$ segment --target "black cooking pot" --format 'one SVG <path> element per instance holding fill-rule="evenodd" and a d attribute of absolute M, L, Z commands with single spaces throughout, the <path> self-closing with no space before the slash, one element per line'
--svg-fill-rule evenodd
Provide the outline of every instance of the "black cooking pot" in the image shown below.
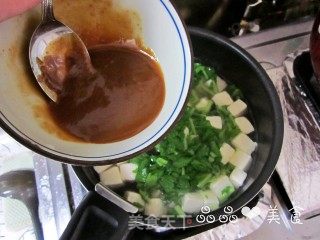
<path fill-rule="evenodd" d="M 255 128 L 255 133 L 251 137 L 259 144 L 253 156 L 253 162 L 248 172 L 248 176 L 244 184 L 225 205 L 231 206 L 235 212 L 240 209 L 256 196 L 272 174 L 275 168 L 278 159 L 282 144 L 283 136 L 283 117 L 280 102 L 276 91 L 270 79 L 262 67 L 244 50 L 229 40 L 216 34 L 203 30 L 191 28 L 190 33 L 195 59 L 195 61 L 199 61 L 206 65 L 213 66 L 218 74 L 234 84 L 241 89 L 250 110 L 249 114 Z M 129 232 L 128 227 L 129 213 L 103 198 L 93 191 L 95 184 L 99 182 L 99 178 L 92 167 L 76 167 L 75 165 L 74 169 L 79 179 L 90 192 L 76 210 L 67 228 L 61 239 L 123 239 Z M 195 215 L 188 220 L 177 218 L 171 225 L 176 228 L 189 227 L 196 227 L 205 223 L 200 224 L 196 220 Z M 220 215 L 224 215 L 224 211 L 223 206 L 211 213 L 218 219 Z M 158 221 L 158 226 L 163 226 L 164 222 Z M 120 192 L 125 189 L 119 189 Z"/>

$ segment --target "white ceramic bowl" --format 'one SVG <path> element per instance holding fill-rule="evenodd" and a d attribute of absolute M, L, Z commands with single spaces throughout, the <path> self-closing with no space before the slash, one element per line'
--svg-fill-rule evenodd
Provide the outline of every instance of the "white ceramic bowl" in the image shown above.
<path fill-rule="evenodd" d="M 9 20 L 0 24 L 0 124 L 10 135 L 27 147 L 41 154 L 56 160 L 74 164 L 104 164 L 113 162 L 120 159 L 127 159 L 153 145 L 165 134 L 178 118 L 185 104 L 189 90 L 192 71 L 192 51 L 187 33 L 175 9 L 168 0 L 117 0 L 120 4 L 126 8 L 135 10 L 141 17 L 143 37 L 146 45 L 155 52 L 163 71 L 166 88 L 166 95 L 164 105 L 159 115 L 151 125 L 133 137 L 119 142 L 104 144 L 95 144 L 69 141 L 49 132 L 42 126 L 51 124 L 38 120 L 45 111 L 38 110 L 38 117 L 34 109 L 44 104 L 43 96 L 38 91 L 28 91 L 32 88 L 37 87 L 33 77 L 30 73 L 29 63 L 27 60 L 28 46 L 30 34 L 25 32 L 31 28 L 33 18 L 37 18 L 39 11 L 34 9 L 23 15 Z"/>

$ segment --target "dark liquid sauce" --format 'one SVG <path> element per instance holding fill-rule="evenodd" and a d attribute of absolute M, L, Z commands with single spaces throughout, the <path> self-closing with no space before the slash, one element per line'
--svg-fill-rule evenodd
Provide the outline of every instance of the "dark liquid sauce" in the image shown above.
<path fill-rule="evenodd" d="M 162 71 L 157 61 L 152 57 L 138 48 L 116 45 L 106 45 L 89 51 L 92 63 L 94 69 L 91 69 L 82 62 L 83 55 L 76 51 L 70 51 L 66 57 L 62 58 L 57 55 L 48 55 L 41 64 L 41 68 L 44 75 L 49 86 L 58 93 L 58 99 L 57 103 L 52 102 L 49 106 L 50 111 L 53 118 L 57 124 L 61 128 L 82 140 L 87 142 L 102 143 L 114 142 L 129 138 L 140 132 L 152 123 L 158 115 L 162 108 L 165 96 L 165 88 Z"/>

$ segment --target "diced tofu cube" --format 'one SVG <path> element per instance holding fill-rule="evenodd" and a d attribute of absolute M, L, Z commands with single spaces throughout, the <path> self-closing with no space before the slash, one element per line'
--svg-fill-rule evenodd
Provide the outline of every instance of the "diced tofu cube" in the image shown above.
<path fill-rule="evenodd" d="M 218 198 L 220 203 L 221 203 L 227 200 L 231 194 L 235 191 L 234 187 L 230 180 L 228 176 L 222 176 L 220 177 L 210 184 L 210 188 L 213 192 Z"/>
<path fill-rule="evenodd" d="M 237 148 L 250 155 L 255 149 L 257 145 L 257 143 L 253 141 L 246 135 L 242 133 L 239 133 L 235 138 L 231 140 L 232 145 L 236 148 Z"/>
<path fill-rule="evenodd" d="M 245 134 L 249 134 L 254 131 L 254 128 L 250 121 L 245 117 L 237 117 L 236 119 L 235 117 L 235 122 L 241 131 L 242 132 Z"/>
<path fill-rule="evenodd" d="M 203 191 L 202 194 L 204 197 L 204 206 L 209 206 L 211 211 L 216 210 L 219 206 L 219 201 L 216 195 L 210 190 L 206 191 Z"/>
<path fill-rule="evenodd" d="M 134 172 L 137 168 L 137 165 L 133 163 L 124 163 L 119 166 L 120 170 L 120 173 L 123 181 L 134 181 L 135 179 L 136 173 Z"/>
<path fill-rule="evenodd" d="M 192 193 L 187 193 L 183 196 L 182 201 L 182 208 L 185 213 L 198 213 L 204 205 L 205 199 L 203 195 L 199 192 L 194 192 Z"/>
<path fill-rule="evenodd" d="M 227 108 L 231 114 L 235 117 L 242 116 L 246 111 L 247 107 L 246 103 L 245 103 L 241 100 L 239 99 L 234 102 Z"/>
<path fill-rule="evenodd" d="M 247 176 L 247 173 L 245 172 L 241 169 L 237 167 L 232 171 L 232 173 L 230 175 L 230 179 L 232 183 L 235 187 L 236 188 L 238 188 L 242 186 Z"/>
<path fill-rule="evenodd" d="M 155 217 L 160 217 L 166 214 L 167 213 L 167 209 L 166 207 L 160 198 L 151 198 L 145 206 L 145 214 L 147 215 L 151 215 Z"/>
<path fill-rule="evenodd" d="M 100 174 L 100 180 L 104 185 L 109 186 L 111 187 L 116 186 L 123 184 L 123 183 L 120 172 L 119 168 L 117 166 L 113 166 L 101 173 Z"/>
<path fill-rule="evenodd" d="M 145 205 L 145 201 L 142 199 L 141 195 L 135 192 L 130 191 L 126 191 L 124 195 L 124 196 L 126 200 L 139 208 L 139 210 L 142 210 L 143 209 Z"/>
<path fill-rule="evenodd" d="M 244 152 L 238 149 L 237 149 L 233 155 L 231 157 L 229 161 L 232 165 L 244 171 L 246 171 L 249 167 L 251 163 L 252 159 L 251 156 Z"/>
<path fill-rule="evenodd" d="M 113 166 L 114 165 L 105 165 L 103 166 L 95 166 L 93 167 L 95 171 L 99 174 Z"/>
<path fill-rule="evenodd" d="M 195 108 L 199 111 L 206 114 L 207 113 L 209 112 L 213 103 L 212 102 L 212 101 L 206 98 L 201 98 L 199 102 L 195 105 Z"/>
<path fill-rule="evenodd" d="M 212 99 L 217 106 L 228 106 L 232 104 L 233 102 L 232 98 L 231 97 L 226 91 L 221 91 L 223 92 L 218 93 L 215 95 L 214 95 Z"/>
<path fill-rule="evenodd" d="M 227 83 L 222 79 L 218 76 L 217 79 L 217 83 L 218 91 L 221 92 L 226 89 L 227 85 Z"/>
<path fill-rule="evenodd" d="M 205 118 L 210 122 L 211 126 L 217 129 L 222 129 L 222 118 L 219 116 L 209 116 Z"/>
<path fill-rule="evenodd" d="M 235 151 L 229 144 L 225 143 L 223 143 L 223 144 L 220 148 L 220 153 L 222 158 L 221 161 L 223 164 L 227 164 L 229 161 L 231 157 L 234 153 Z"/>

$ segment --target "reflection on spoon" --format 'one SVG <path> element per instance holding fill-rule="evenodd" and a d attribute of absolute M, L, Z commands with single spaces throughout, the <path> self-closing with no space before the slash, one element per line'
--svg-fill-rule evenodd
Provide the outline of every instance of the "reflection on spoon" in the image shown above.
<path fill-rule="evenodd" d="M 68 60 L 66 54 L 70 53 L 70 50 L 77 48 L 82 56 L 82 63 L 86 63 L 87 67 L 91 67 L 90 57 L 86 47 L 77 34 L 76 34 L 69 28 L 54 18 L 53 9 L 53 0 L 42 0 L 42 21 L 35 31 L 30 41 L 29 50 L 29 58 L 32 70 L 39 84 L 48 97 L 55 102 L 57 101 L 57 90 L 61 84 L 59 80 L 63 80 L 64 70 L 63 64 L 67 63 Z M 57 67 L 56 72 L 59 73 L 57 77 L 58 81 L 57 84 L 49 80 L 44 82 L 40 68 L 42 61 L 49 61 L 52 69 Z M 55 61 L 49 57 L 46 58 L 48 47 L 55 41 L 61 41 L 57 39 L 65 39 L 64 48 L 59 51 L 59 58 L 55 59 Z"/>

